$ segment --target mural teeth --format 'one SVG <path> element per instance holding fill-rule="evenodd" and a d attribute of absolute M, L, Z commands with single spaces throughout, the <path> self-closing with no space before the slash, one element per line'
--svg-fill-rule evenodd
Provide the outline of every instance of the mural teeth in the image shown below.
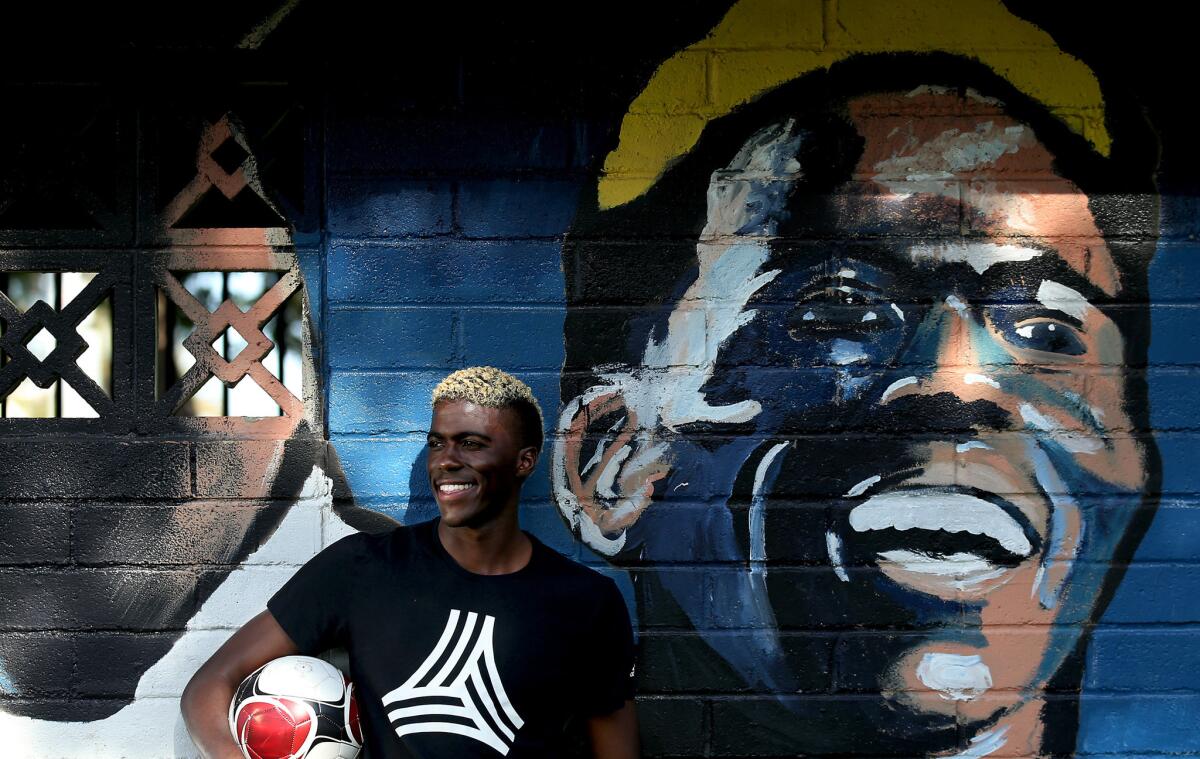
<path fill-rule="evenodd" d="M 903 531 L 915 529 L 984 535 L 994 540 L 1006 551 L 1019 557 L 1029 557 L 1033 551 L 1033 546 L 1022 525 L 1002 507 L 988 501 L 966 494 L 932 490 L 918 490 L 878 494 L 859 505 L 850 512 L 849 519 L 851 527 L 858 532 L 889 529 Z"/>

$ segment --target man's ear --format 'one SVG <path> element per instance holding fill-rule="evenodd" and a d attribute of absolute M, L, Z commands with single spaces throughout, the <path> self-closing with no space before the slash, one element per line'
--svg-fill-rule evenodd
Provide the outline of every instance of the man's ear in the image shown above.
<path fill-rule="evenodd" d="M 533 472 L 536 467 L 540 452 L 538 448 L 533 446 L 528 446 L 519 450 L 517 460 L 517 477 L 520 479 L 525 479 Z"/>
<path fill-rule="evenodd" d="M 595 550 L 605 555 L 613 556 L 625 547 L 626 531 L 651 504 L 656 482 L 666 477 L 670 470 L 665 441 L 643 427 L 643 422 L 625 400 L 618 387 L 593 388 L 568 404 L 560 418 L 552 463 L 554 496 L 563 515 L 582 540 Z"/>

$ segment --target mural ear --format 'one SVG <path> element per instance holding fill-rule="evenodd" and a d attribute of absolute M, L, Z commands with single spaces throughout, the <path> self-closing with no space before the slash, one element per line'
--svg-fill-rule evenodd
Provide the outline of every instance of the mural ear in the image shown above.
<path fill-rule="evenodd" d="M 652 502 L 655 484 L 670 472 L 666 442 L 642 427 L 635 410 L 628 406 L 619 388 L 600 387 L 589 390 L 569 403 L 560 418 L 552 465 L 554 496 L 559 507 L 572 529 L 586 544 L 603 555 L 613 556 L 625 548 L 628 530 Z"/>

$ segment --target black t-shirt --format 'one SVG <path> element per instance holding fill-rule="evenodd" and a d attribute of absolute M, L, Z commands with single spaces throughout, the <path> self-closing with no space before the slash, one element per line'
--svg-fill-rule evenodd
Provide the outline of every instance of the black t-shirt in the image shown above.
<path fill-rule="evenodd" d="M 613 581 L 556 553 L 531 536 L 532 558 L 522 570 L 506 575 L 481 576 L 463 569 L 443 548 L 433 521 L 374 535 L 359 532 L 333 543 L 304 565 L 268 602 L 268 609 L 304 654 L 313 655 L 334 647 L 347 648 L 360 711 L 367 757 L 555 757 L 568 717 L 610 713 L 632 697 L 633 642 L 628 613 Z"/>

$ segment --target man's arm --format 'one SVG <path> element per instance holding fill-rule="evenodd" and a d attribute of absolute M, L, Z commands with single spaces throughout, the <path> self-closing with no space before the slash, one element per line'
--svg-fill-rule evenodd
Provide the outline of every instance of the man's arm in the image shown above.
<path fill-rule="evenodd" d="M 593 754 L 596 759 L 636 759 L 640 756 L 638 726 L 634 700 L 628 700 L 622 707 L 611 713 L 588 718 L 587 727 L 592 747 Z"/>
<path fill-rule="evenodd" d="M 185 688 L 181 698 L 181 708 L 185 723 L 193 741 L 206 759 L 242 759 L 242 754 L 229 731 L 228 709 L 237 687 L 246 676 L 270 660 L 299 652 L 297 646 L 268 611 L 262 611 L 236 632 L 198 669 Z"/>

